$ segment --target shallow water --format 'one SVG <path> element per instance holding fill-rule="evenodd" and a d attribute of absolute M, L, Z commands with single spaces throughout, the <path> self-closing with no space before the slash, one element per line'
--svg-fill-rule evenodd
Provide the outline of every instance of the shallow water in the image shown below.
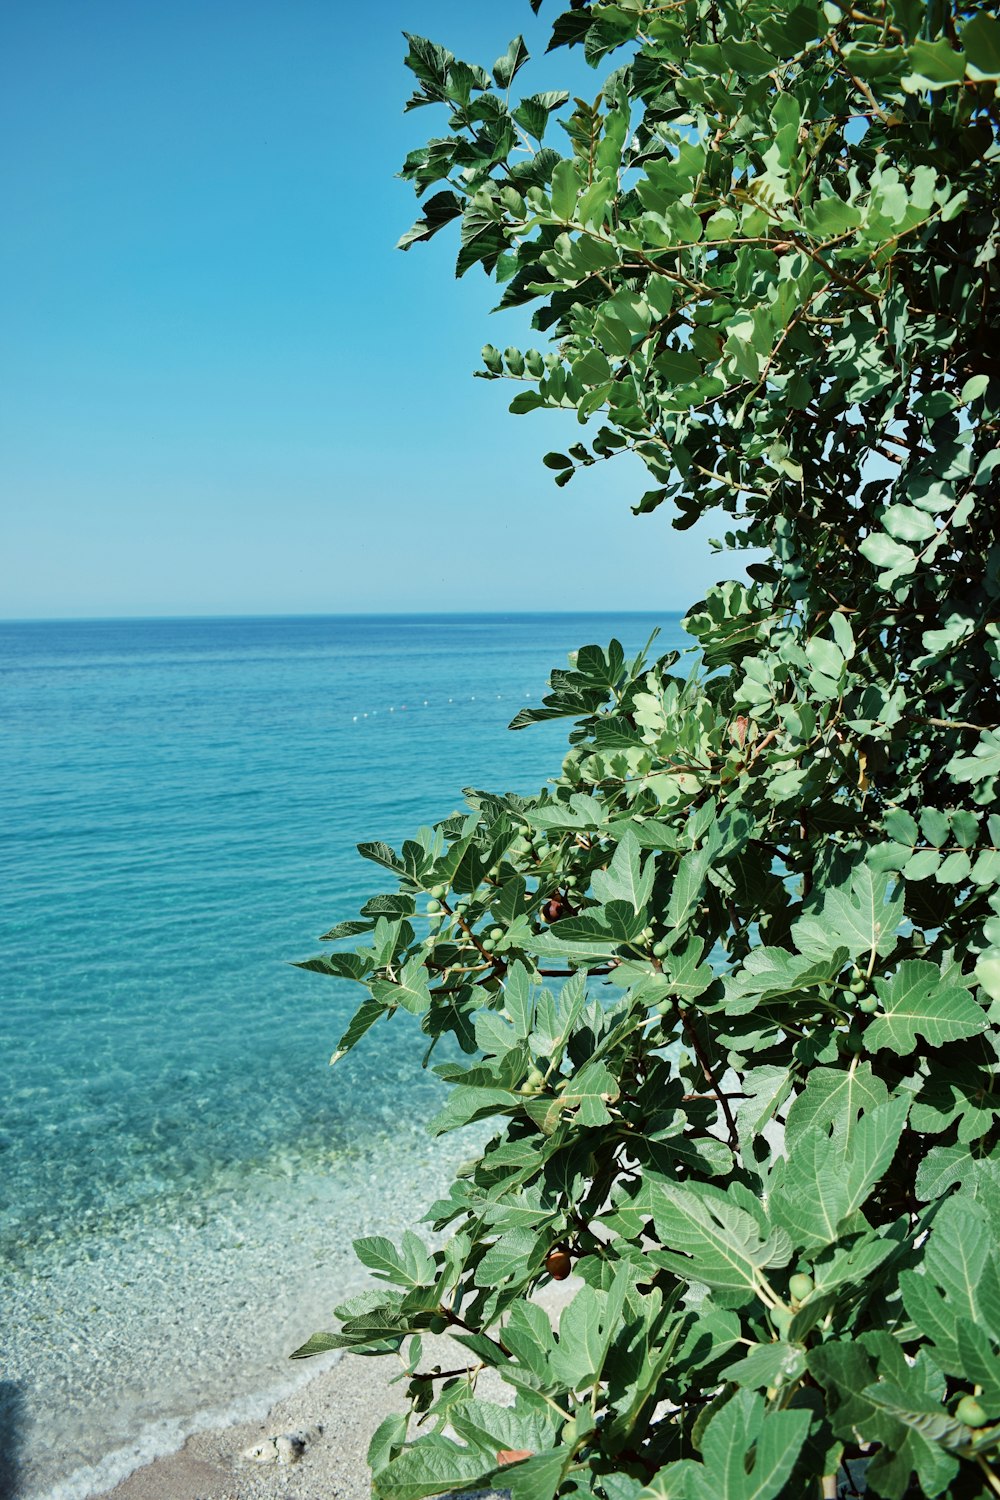
<path fill-rule="evenodd" d="M 460 806 L 463 785 L 532 791 L 558 766 L 566 725 L 504 732 L 517 707 L 540 699 L 548 672 L 578 645 L 616 635 L 633 651 L 661 624 L 660 649 L 681 642 L 675 617 L 519 616 L 85 622 L 0 625 L 0 1099 L 0 1253 L 5 1261 L 1 1389 L 24 1494 L 81 1497 L 181 1434 L 199 1408 L 244 1397 L 289 1377 L 286 1358 L 358 1275 L 348 1247 L 357 1234 L 414 1222 L 461 1148 L 431 1144 L 422 1126 L 439 1087 L 420 1071 L 417 1029 L 388 1025 L 333 1071 L 326 1062 L 360 991 L 289 966 L 319 949 L 316 936 L 382 886 L 379 871 L 354 853 L 360 839 L 401 837 Z"/>

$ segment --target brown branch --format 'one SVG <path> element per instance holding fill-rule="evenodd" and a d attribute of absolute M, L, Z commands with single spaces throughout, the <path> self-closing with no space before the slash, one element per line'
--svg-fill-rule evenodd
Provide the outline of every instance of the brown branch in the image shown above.
<path fill-rule="evenodd" d="M 544 969 L 538 969 L 537 972 L 541 977 L 571 977 L 578 971 L 567 969 L 562 970 Z M 612 972 L 612 968 L 603 968 L 601 969 L 587 969 L 588 977 L 604 977 Z"/>
<path fill-rule="evenodd" d="M 866 99 L 877 117 L 884 122 L 889 118 L 879 105 L 871 89 L 867 83 L 860 79 L 851 71 L 850 66 L 835 36 L 830 35 L 830 45 L 833 52 L 838 56 L 855 86 Z"/>
<path fill-rule="evenodd" d="M 879 296 L 856 280 L 845 275 L 834 267 L 816 250 L 793 231 L 787 231 L 787 237 L 791 243 L 819 266 L 833 282 L 855 292 L 877 307 L 881 307 L 881 300 Z M 749 201 L 754 201 L 748 194 Z"/>
<path fill-rule="evenodd" d="M 469 1324 L 451 1309 L 441 1305 L 438 1310 L 439 1314 L 451 1325 L 459 1327 L 471 1334 L 486 1339 L 509 1359 L 512 1352 L 500 1341 Z"/>
<path fill-rule="evenodd" d="M 729 1105 L 728 1097 L 721 1089 L 714 1075 L 694 1026 L 687 1013 L 678 1007 L 678 1012 L 685 1035 L 689 1040 L 705 1079 L 719 1103 L 727 1125 L 730 1146 L 735 1149 L 738 1143 L 738 1134 L 735 1119 Z"/>
<path fill-rule="evenodd" d="M 411 1379 L 415 1381 L 430 1381 L 441 1380 L 466 1375 L 474 1375 L 486 1368 L 482 1363 L 476 1365 L 442 1371 L 438 1370 L 427 1372 L 419 1372 L 412 1374 Z"/>
<path fill-rule="evenodd" d="M 760 742 L 753 747 L 752 752 L 749 757 L 748 765 L 752 765 L 756 759 L 779 734 L 779 729 L 775 728 L 768 732 Z"/>
<path fill-rule="evenodd" d="M 909 714 L 903 714 L 902 718 L 910 722 L 936 727 L 974 731 L 981 733 L 990 733 L 995 732 L 998 726 L 994 725 L 981 725 L 966 721 L 953 720 Z"/>
<path fill-rule="evenodd" d="M 463 916 L 449 907 L 446 900 L 442 900 L 441 904 L 443 913 L 455 919 L 469 940 L 481 956 L 485 965 L 495 969 L 497 965 L 497 959 L 483 948 L 479 939 Z"/>

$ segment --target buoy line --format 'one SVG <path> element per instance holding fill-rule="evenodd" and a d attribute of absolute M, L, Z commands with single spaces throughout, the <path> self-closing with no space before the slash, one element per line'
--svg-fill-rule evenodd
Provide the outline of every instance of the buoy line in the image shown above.
<path fill-rule="evenodd" d="M 362 711 L 352 714 L 352 722 L 357 723 L 362 719 L 378 716 L 378 709 L 369 711 Z M 389 705 L 387 712 L 394 715 L 398 707 L 400 712 L 408 711 L 408 704 L 403 703 L 399 705 Z M 426 699 L 422 701 L 422 706 L 426 708 L 434 706 L 431 701 Z M 495 701 L 503 701 L 504 695 L 497 692 Z M 468 702 L 475 703 L 477 699 L 476 695 L 470 695 Z M 525 700 L 530 700 L 532 696 L 531 692 L 525 692 L 524 696 Z M 446 702 L 452 706 L 455 702 L 454 697 L 449 697 Z"/>

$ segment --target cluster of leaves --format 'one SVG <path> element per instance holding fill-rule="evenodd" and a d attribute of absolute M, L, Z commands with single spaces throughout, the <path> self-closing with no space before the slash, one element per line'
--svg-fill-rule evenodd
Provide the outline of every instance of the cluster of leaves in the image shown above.
<path fill-rule="evenodd" d="M 551 716 L 574 721 L 561 775 L 535 798 L 467 791 L 468 808 L 402 846 L 362 845 L 392 885 L 326 938 L 354 941 L 304 965 L 367 991 L 337 1055 L 400 1009 L 417 1017 L 430 1045 L 455 1039 L 438 1072 L 451 1086 L 434 1131 L 490 1120 L 495 1133 L 427 1216 L 444 1247 L 363 1239 L 357 1249 L 379 1283 L 339 1310 L 343 1326 L 305 1346 L 400 1356 L 418 1425 L 391 1416 L 371 1444 L 377 1494 L 401 1500 L 504 1481 L 518 1500 L 594 1494 L 604 1500 L 768 1500 L 856 1484 L 888 1499 L 1000 1493 L 1000 864 L 998 666 L 1000 578 L 1000 107 L 1000 24 L 991 5 L 944 0 L 801 0 L 574 0 L 554 24 L 552 46 L 582 46 L 592 64 L 625 49 L 592 103 L 550 91 L 512 103 L 510 85 L 528 56 L 519 37 L 488 73 L 412 36 L 413 105 L 444 105 L 449 131 L 409 157 L 403 173 L 429 198 L 405 245 L 459 223 L 459 274 L 478 263 L 503 286 L 502 307 L 531 303 L 548 351 L 485 348 L 483 376 L 522 383 L 513 411 L 555 407 L 577 414 L 580 440 L 546 460 L 562 484 L 581 466 L 636 452 L 655 482 L 636 509 L 670 503 L 678 526 L 721 507 L 733 525 L 724 546 L 765 549 L 743 583 L 722 583 L 687 615 L 694 665 L 588 645 L 513 727 Z M 554 1328 L 530 1294 L 569 1258 L 583 1283 Z M 476 1375 L 489 1366 L 513 1389 L 510 1407 L 476 1398 Z M 432 1341 L 446 1330 L 468 1353 L 468 1368 L 441 1370 Z"/>

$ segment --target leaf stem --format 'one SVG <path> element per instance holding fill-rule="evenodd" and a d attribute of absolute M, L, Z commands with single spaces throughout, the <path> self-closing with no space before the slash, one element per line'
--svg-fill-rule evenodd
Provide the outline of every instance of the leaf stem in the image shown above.
<path fill-rule="evenodd" d="M 1000 1497 L 1000 1482 L 985 1458 L 980 1454 L 976 1454 L 976 1460 L 988 1484 L 995 1493 Z"/>

